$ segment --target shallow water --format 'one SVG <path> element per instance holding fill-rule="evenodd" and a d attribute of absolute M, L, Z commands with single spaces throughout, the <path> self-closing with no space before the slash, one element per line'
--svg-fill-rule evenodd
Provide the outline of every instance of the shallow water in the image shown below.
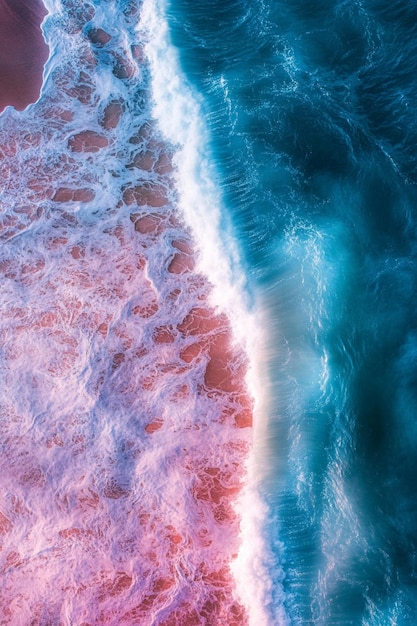
<path fill-rule="evenodd" d="M 49 0 L 43 29 L 50 51 L 41 98 L 21 113 L 9 107 L 1 116 L 1 309 L 1 417 L 0 566 L 2 581 L 0 616 L 4 624 L 157 624 L 165 626 L 218 623 L 245 624 L 249 621 L 231 569 L 242 547 L 237 501 L 247 477 L 246 464 L 251 447 L 253 399 L 245 381 L 248 358 L 225 309 L 215 303 L 212 285 L 200 269 L 196 243 L 180 209 L 174 146 L 163 137 L 152 112 L 150 69 L 143 46 L 140 6 L 134 2 L 71 3 Z"/>

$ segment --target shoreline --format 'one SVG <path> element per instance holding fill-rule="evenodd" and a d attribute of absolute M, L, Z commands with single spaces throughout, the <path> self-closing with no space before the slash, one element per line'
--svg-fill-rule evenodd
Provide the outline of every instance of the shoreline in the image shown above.
<path fill-rule="evenodd" d="M 253 310 L 249 306 L 238 248 L 225 218 L 221 213 L 222 205 L 221 195 L 215 184 L 216 172 L 207 149 L 209 143 L 200 100 L 183 74 L 177 52 L 171 44 L 162 2 L 153 4 L 144 1 L 141 32 L 146 34 L 145 52 L 150 60 L 154 98 L 153 113 L 163 134 L 171 144 L 179 147 L 174 158 L 177 174 L 176 181 L 179 194 L 179 207 L 186 223 L 190 229 L 198 250 L 196 269 L 206 276 L 212 288 L 209 301 L 213 308 L 228 317 L 233 344 L 245 353 L 246 367 L 241 379 L 252 407 L 242 422 L 243 427 L 251 426 L 251 442 L 244 463 L 245 481 L 232 505 L 240 519 L 240 547 L 231 567 L 238 593 L 245 608 L 250 625 L 267 626 L 272 623 L 272 601 L 267 571 L 272 559 L 260 530 L 268 509 L 258 488 L 262 479 L 257 463 L 265 445 L 265 413 L 267 406 L 264 359 L 266 338 Z"/>

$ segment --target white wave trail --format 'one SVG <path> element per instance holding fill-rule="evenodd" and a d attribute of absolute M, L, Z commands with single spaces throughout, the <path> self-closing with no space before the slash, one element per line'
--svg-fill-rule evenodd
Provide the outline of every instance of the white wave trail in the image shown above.
<path fill-rule="evenodd" d="M 250 311 L 245 291 L 245 278 L 242 272 L 237 247 L 221 209 L 221 193 L 215 182 L 216 176 L 215 167 L 210 160 L 208 134 L 204 121 L 202 100 L 187 81 L 180 67 L 178 52 L 171 42 L 164 1 L 144 0 L 140 25 L 141 37 L 146 41 L 145 50 L 150 64 L 153 99 L 153 113 L 162 132 L 168 140 L 178 148 L 175 160 L 177 168 L 177 187 L 179 194 L 179 206 L 186 223 L 191 229 L 198 251 L 198 269 L 208 277 L 213 286 L 212 300 L 215 305 L 227 313 L 232 324 L 236 340 L 244 345 L 250 361 L 247 379 L 249 389 L 255 400 L 254 421 L 254 443 L 247 467 L 247 483 L 240 496 L 236 507 L 241 519 L 241 547 L 238 557 L 232 566 L 238 590 L 248 612 L 251 626 L 286 625 L 287 621 L 282 608 L 272 609 L 271 568 L 278 569 L 262 532 L 269 511 L 259 492 L 260 474 L 258 460 L 265 436 L 267 397 L 261 363 L 264 359 L 262 346 L 266 343 L 260 311 Z"/>

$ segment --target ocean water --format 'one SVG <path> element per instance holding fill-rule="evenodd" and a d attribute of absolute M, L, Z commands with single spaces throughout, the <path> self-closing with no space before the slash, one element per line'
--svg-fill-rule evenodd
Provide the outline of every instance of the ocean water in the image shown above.
<path fill-rule="evenodd" d="M 416 541 L 417 537 L 416 448 L 416 209 L 417 155 L 416 6 L 414 2 L 351 1 L 317 2 L 253 0 L 218 1 L 170 0 L 166 8 L 173 45 L 177 48 L 184 74 L 201 99 L 223 202 L 238 244 L 248 289 L 262 318 L 267 337 L 263 349 L 268 404 L 258 469 L 264 473 L 261 490 L 270 509 L 264 526 L 276 561 L 269 569 L 272 591 L 270 623 L 385 626 L 414 624 L 417 619 Z M 286 618 L 278 616 L 284 606 Z"/>
<path fill-rule="evenodd" d="M 408 626 L 417 622 L 416 363 L 417 356 L 416 281 L 416 27 L 415 2 L 339 1 L 335 3 L 261 0 L 198 0 L 90 1 L 47 0 L 43 32 L 50 49 L 40 100 L 21 113 L 9 108 L 1 114 L 1 372 L 0 615 L 4 624 L 191 626 L 305 626 Z"/>

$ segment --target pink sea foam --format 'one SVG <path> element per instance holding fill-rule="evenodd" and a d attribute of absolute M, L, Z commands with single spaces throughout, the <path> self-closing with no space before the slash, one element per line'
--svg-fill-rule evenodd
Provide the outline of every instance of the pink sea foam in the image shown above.
<path fill-rule="evenodd" d="M 147 626 L 245 625 L 248 621 L 229 568 L 239 549 L 239 519 L 233 506 L 246 478 L 244 466 L 251 444 L 252 400 L 245 387 L 246 356 L 234 340 L 230 319 L 209 305 L 210 286 L 206 278 L 194 270 L 195 246 L 176 209 L 171 147 L 163 143 L 147 111 L 146 66 L 134 33 L 140 9 L 133 1 L 126 11 L 99 17 L 87 1 L 76 9 L 67 2 L 65 11 L 50 25 L 50 37 L 63 39 L 72 57 L 56 59 L 42 97 L 30 114 L 8 110 L 3 114 L 0 144 L 2 191 L 0 226 L 1 321 L 0 472 L 0 623 L 15 625 L 76 624 L 80 626 L 136 624 Z"/>

